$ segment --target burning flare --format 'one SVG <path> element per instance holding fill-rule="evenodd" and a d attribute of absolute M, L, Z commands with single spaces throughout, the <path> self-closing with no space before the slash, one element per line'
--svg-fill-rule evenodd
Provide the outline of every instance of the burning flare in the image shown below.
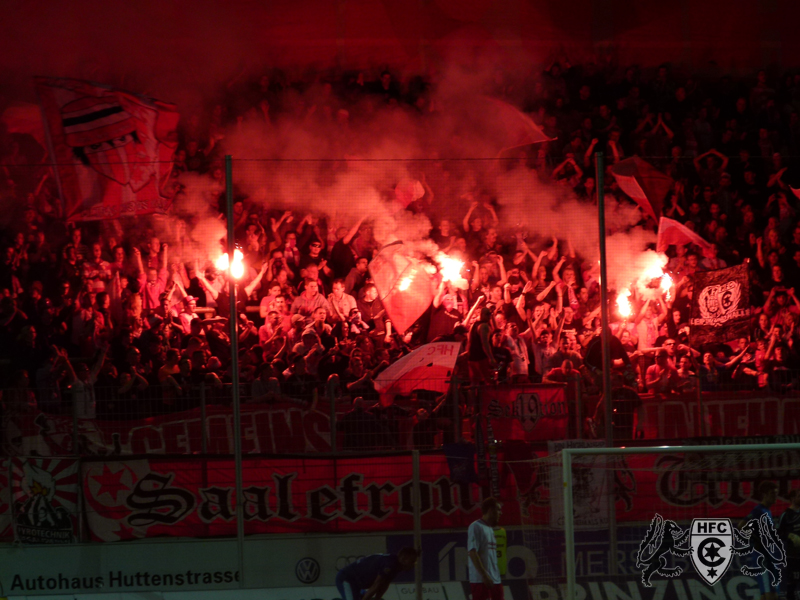
<path fill-rule="evenodd" d="M 632 309 L 629 297 L 631 293 L 629 289 L 624 289 L 617 297 L 616 301 L 618 310 L 620 316 L 626 319 L 631 316 Z"/>
<path fill-rule="evenodd" d="M 461 275 L 461 271 L 464 266 L 464 262 L 448 255 L 444 253 L 440 253 L 434 258 L 439 266 L 439 272 L 442 276 L 442 280 L 446 282 L 451 282 L 456 288 L 465 289 L 468 287 L 468 283 Z"/>
<path fill-rule="evenodd" d="M 664 293 L 667 301 L 670 301 L 672 296 L 673 279 L 668 273 L 664 273 L 661 278 L 660 285 L 661 292 Z"/>
<path fill-rule="evenodd" d="M 235 279 L 239 279 L 244 275 L 243 254 L 239 249 L 234 249 L 234 256 L 232 265 L 229 265 L 229 258 L 227 253 L 222 254 L 215 263 L 216 268 L 220 271 L 226 271 L 230 268 L 230 275 Z"/>

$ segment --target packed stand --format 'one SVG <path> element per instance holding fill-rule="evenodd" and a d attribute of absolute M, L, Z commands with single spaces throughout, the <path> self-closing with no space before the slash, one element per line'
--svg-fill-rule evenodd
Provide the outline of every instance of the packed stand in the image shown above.
<path fill-rule="evenodd" d="M 515 157 L 546 184 L 570 189 L 588 208 L 596 203 L 594 152 L 604 151 L 608 169 L 627 156 L 642 156 L 676 181 L 662 211 L 714 243 L 705 256 L 693 247 L 670 247 L 668 269 L 676 285 L 670 299 L 631 297 L 632 315 L 623 320 L 611 306 L 615 373 L 639 392 L 667 394 L 697 390 L 748 389 L 782 393 L 798 389 L 797 323 L 800 312 L 800 229 L 794 185 L 800 186 L 800 75 L 789 74 L 773 82 L 761 71 L 754 80 L 680 78 L 667 65 L 649 72 L 557 63 L 521 81 L 501 76 L 491 92 L 522 108 L 554 139 Z M 415 443 L 431 448 L 438 432 L 449 427 L 441 397 L 428 397 L 407 407 L 380 405 L 374 384 L 375 375 L 416 346 L 436 340 L 463 341 L 458 367 L 462 380 L 475 384 L 580 381 L 591 393 L 600 390 L 598 350 L 592 343 L 601 329 L 598 266 L 574 251 L 570 238 L 527 236 L 521 228 L 502 227 L 502 210 L 480 184 L 462 198 L 449 195 L 450 162 L 424 161 L 412 165 L 423 192 L 406 209 L 431 219 L 430 239 L 445 253 L 465 262 L 466 291 L 442 282 L 427 313 L 402 336 L 393 329 L 367 266 L 378 249 L 370 220 L 334 224 L 328 215 L 273 208 L 238 194 L 234 205 L 236 241 L 242 249 L 247 272 L 238 286 L 240 366 L 245 403 L 268 403 L 289 398 L 309 407 L 324 394 L 330 375 L 338 374 L 341 393 L 354 401 L 342 427 L 384 435 L 400 412 L 414 419 Z M 208 403 L 230 401 L 229 294 L 226 277 L 211 261 L 187 261 L 186 221 L 169 216 L 131 222 L 93 222 L 66 226 L 60 216 L 56 188 L 47 166 L 32 169 L 17 137 L 4 135 L 2 196 L 8 211 L 0 276 L 0 352 L 7 368 L 2 402 L 7 415 L 29 409 L 101 419 L 133 419 L 197 408 L 201 383 Z M 317 120 L 344 125 L 363 117 L 364 101 L 424 119 L 436 111 L 431 84 L 418 77 L 400 81 L 387 71 L 371 82 L 365 73 L 311 82 L 291 80 L 277 71 L 240 90 L 229 85 L 225 99 L 184 120 L 172 171 L 177 187 L 186 172 L 209 177 L 211 205 L 224 215 L 226 132 L 247 116 L 267 123 Z M 693 273 L 747 262 L 750 267 L 754 316 L 751 335 L 732 342 L 691 347 L 688 322 Z M 604 179 L 608 195 L 624 198 L 609 170 Z M 346 443 L 352 448 L 377 445 L 354 436 Z M 643 217 L 640 227 L 656 227 Z"/>

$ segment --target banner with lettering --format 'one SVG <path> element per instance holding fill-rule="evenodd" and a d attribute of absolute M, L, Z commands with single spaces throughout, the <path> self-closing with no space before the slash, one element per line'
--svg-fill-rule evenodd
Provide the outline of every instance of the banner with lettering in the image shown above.
<path fill-rule="evenodd" d="M 57 544 L 74 542 L 78 511 L 79 482 L 78 473 L 78 460 L 69 458 L 13 458 L 11 462 L 11 482 L 13 527 L 16 541 L 25 544 Z"/>
<path fill-rule="evenodd" d="M 125 421 L 108 421 L 81 419 L 77 420 L 79 452 L 83 456 L 131 455 L 144 454 L 233 454 L 233 412 L 230 406 L 210 405 L 205 408 L 205 429 L 201 408 L 144 419 Z M 329 402 L 322 400 L 312 409 L 290 401 L 284 401 L 267 404 L 243 404 L 241 408 L 241 435 L 244 454 L 295 454 L 325 452 L 331 451 Z M 6 453 L 17 456 L 60 456 L 73 454 L 73 418 L 66 416 L 51 415 L 30 409 L 5 420 Z M 396 418 L 391 422 L 392 438 L 376 442 L 377 449 L 411 449 L 415 410 L 406 416 Z M 348 402 L 337 404 L 337 420 L 341 420 L 352 407 Z M 339 427 L 339 448 L 344 441 L 345 431 Z M 366 431 L 362 435 L 379 436 L 382 430 Z M 384 427 L 385 423 L 379 421 L 377 427 Z"/>
<path fill-rule="evenodd" d="M 786 435 L 800 434 L 800 397 L 766 396 L 762 393 L 703 393 L 699 398 L 696 392 L 690 394 L 661 396 L 641 395 L 643 427 L 646 440 L 663 439 L 676 439 L 703 436 L 721 436 L 730 437 Z M 698 407 L 702 408 L 702 419 L 698 419 Z"/>
<path fill-rule="evenodd" d="M 393 403 L 395 395 L 401 394 L 406 395 L 417 389 L 434 391 L 443 394 L 447 392 L 450 386 L 450 382 L 461 347 L 461 342 L 442 342 L 423 345 L 398 360 L 376 376 L 374 384 L 376 390 L 381 396 L 381 403 L 387 406 Z"/>
<path fill-rule="evenodd" d="M 741 519 L 757 504 L 757 486 L 766 479 L 779 485 L 778 503 L 773 507 L 779 515 L 800 475 L 800 449 L 769 452 L 736 451 L 713 455 L 670 452 L 613 457 L 599 462 L 595 457 L 575 459 L 573 473 L 584 474 L 575 478 L 574 504 L 594 513 L 584 515 L 582 529 L 605 526 L 604 506 L 614 506 L 617 523 L 648 523 L 656 512 L 666 519 L 685 521 L 700 517 Z M 245 530 L 247 534 L 280 533 L 412 531 L 413 527 L 413 479 L 410 455 L 389 457 L 245 459 L 243 472 Z M 235 536 L 234 467 L 232 459 L 171 458 L 84 461 L 81 472 L 86 522 L 93 541 L 109 541 L 163 536 L 186 537 Z M 522 479 L 518 467 L 498 457 L 499 487 L 504 523 L 548 526 L 560 519 L 562 496 L 553 492 L 553 485 L 561 487 L 560 471 L 547 459 L 532 460 Z M 451 477 L 446 458 L 441 453 L 421 456 L 422 526 L 426 529 L 461 529 L 478 516 L 480 499 L 488 491 L 473 483 L 455 483 Z M 597 494 L 576 498 L 579 490 L 596 489 Z M 607 486 L 593 485 L 608 476 L 613 483 Z"/>
<path fill-rule="evenodd" d="M 245 530 L 247 534 L 278 533 L 391 531 L 413 529 L 413 479 L 411 456 L 397 456 L 335 459 L 327 458 L 281 459 L 245 459 L 243 466 Z M 184 459 L 98 460 L 85 462 L 81 469 L 88 527 L 93 540 L 110 541 L 160 536 L 183 537 L 232 536 L 236 534 L 234 464 L 232 460 L 188 457 Z M 476 484 L 452 482 L 446 457 L 437 454 L 421 456 L 421 489 L 423 528 L 464 528 L 479 515 L 480 491 Z"/>
<path fill-rule="evenodd" d="M 602 526 L 605 507 L 612 503 L 618 523 L 631 522 L 648 523 L 657 512 L 664 518 L 682 522 L 701 517 L 743 519 L 758 502 L 757 487 L 764 481 L 773 481 L 779 485 L 778 502 L 772 508 L 774 514 L 780 514 L 787 504 L 789 491 L 795 487 L 800 474 L 800 445 L 797 449 L 765 452 L 738 450 L 715 454 L 670 452 L 609 457 L 600 461 L 596 455 L 573 457 L 573 504 L 575 508 L 581 507 L 581 522 L 588 524 L 595 518 L 598 526 Z M 531 461 L 531 468 L 517 480 L 518 469 L 516 464 L 510 464 L 506 495 L 516 487 L 522 512 L 526 523 L 546 525 L 563 513 L 563 495 L 555 492 L 553 486 L 561 487 L 560 460 L 554 458 Z M 611 477 L 613 484 L 605 487 L 606 473 Z M 503 511 L 510 503 L 506 499 Z"/>
<path fill-rule="evenodd" d="M 718 343 L 749 335 L 751 310 L 750 305 L 750 292 L 748 263 L 744 264 L 720 270 L 699 272 L 692 276 L 694 287 L 691 306 L 690 331 L 690 343 L 694 348 L 706 343 Z"/>
<path fill-rule="evenodd" d="M 567 438 L 567 431 L 569 416 L 566 387 L 562 385 L 530 385 L 526 386 L 505 386 L 487 387 L 482 390 L 481 407 L 483 416 L 490 420 L 494 436 L 499 441 L 511 440 L 542 441 Z"/>
<path fill-rule="evenodd" d="M 197 409 L 139 420 L 123 421 L 77 420 L 80 454 L 94 456 L 144 454 L 197 454 L 203 451 L 202 409 Z M 330 417 L 327 403 L 321 403 L 314 411 L 286 402 L 271 404 L 244 404 L 241 408 L 243 453 L 281 453 L 330 452 Z M 34 410 L 10 418 L 5 422 L 8 454 L 20 456 L 49 456 L 73 454 L 73 421 L 72 417 L 51 415 Z M 206 451 L 211 454 L 231 454 L 233 450 L 233 415 L 231 407 L 212 405 L 206 407 Z"/>

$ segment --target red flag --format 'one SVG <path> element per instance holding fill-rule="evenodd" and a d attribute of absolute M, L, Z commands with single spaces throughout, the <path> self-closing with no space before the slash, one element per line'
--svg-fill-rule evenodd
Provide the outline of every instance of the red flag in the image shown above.
<path fill-rule="evenodd" d="M 704 251 L 709 249 L 711 245 L 695 232 L 678 222 L 672 219 L 661 217 L 659 224 L 657 247 L 657 252 L 665 252 L 670 245 L 676 245 L 695 244 L 702 248 Z"/>
<path fill-rule="evenodd" d="M 391 320 L 394 330 L 402 334 L 428 309 L 434 297 L 437 283 L 434 278 L 435 266 L 405 254 L 406 250 L 401 241 L 384 247 L 369 265 L 369 269 L 387 314 Z"/>
<path fill-rule="evenodd" d="M 65 215 L 69 221 L 111 219 L 123 216 L 165 212 L 171 202 L 165 186 L 171 169 L 172 154 L 176 146 L 178 114 L 174 105 L 108 87 L 74 79 L 36 78 L 36 88 L 43 111 L 50 154 L 55 158 L 57 177 Z"/>
<path fill-rule="evenodd" d="M 486 97 L 488 105 L 487 109 L 491 114 L 492 120 L 496 128 L 496 134 L 500 137 L 501 151 L 517 147 L 544 142 L 552 140 L 542 130 L 530 117 L 514 106 L 498 99 Z"/>
<path fill-rule="evenodd" d="M 405 208 L 410 204 L 423 197 L 425 193 L 425 191 L 422 185 L 418 180 L 404 179 L 395 186 L 395 196 L 398 202 Z"/>
<path fill-rule="evenodd" d="M 637 157 L 633 157 L 619 162 L 612 169 L 612 173 L 621 189 L 639 205 L 644 213 L 657 222 L 660 215 L 664 199 L 674 183 L 670 177 L 662 173 L 645 161 Z"/>
<path fill-rule="evenodd" d="M 394 395 L 399 394 L 407 395 L 415 390 L 422 389 L 445 393 L 449 390 L 450 381 L 461 346 L 461 342 L 443 342 L 428 344 L 421 346 L 391 365 L 377 376 L 374 383 L 376 390 L 381 396 L 381 403 L 386 406 L 393 403 Z"/>

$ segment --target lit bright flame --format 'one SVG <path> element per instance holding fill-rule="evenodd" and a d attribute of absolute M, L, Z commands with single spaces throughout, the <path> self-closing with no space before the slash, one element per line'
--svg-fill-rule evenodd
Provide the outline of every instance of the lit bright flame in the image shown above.
<path fill-rule="evenodd" d="M 464 265 L 464 262 L 449 256 L 443 253 L 441 253 L 435 258 L 439 265 L 439 271 L 444 281 L 448 281 L 455 282 L 461 279 L 461 271 Z"/>
<path fill-rule="evenodd" d="M 400 282 L 398 288 L 401 291 L 406 291 L 410 286 L 412 281 L 412 277 L 404 277 Z"/>
<path fill-rule="evenodd" d="M 662 277 L 663 272 L 662 267 L 659 263 L 655 262 L 646 268 L 641 277 L 645 280 L 650 280 Z"/>
<path fill-rule="evenodd" d="M 219 271 L 226 271 L 230 268 L 230 275 L 235 279 L 239 279 L 244 275 L 243 254 L 239 249 L 234 249 L 234 257 L 232 265 L 229 265 L 229 258 L 227 253 L 223 254 L 216 260 L 215 265 Z"/>
<path fill-rule="evenodd" d="M 664 273 L 664 275 L 662 276 L 660 284 L 661 290 L 665 295 L 667 301 L 670 301 L 672 297 L 672 293 L 671 289 L 673 285 L 673 279 L 668 273 Z"/>
<path fill-rule="evenodd" d="M 631 314 L 632 310 L 630 302 L 629 297 L 631 293 L 629 289 L 624 289 L 617 297 L 616 301 L 619 314 L 624 318 L 628 318 Z"/>

